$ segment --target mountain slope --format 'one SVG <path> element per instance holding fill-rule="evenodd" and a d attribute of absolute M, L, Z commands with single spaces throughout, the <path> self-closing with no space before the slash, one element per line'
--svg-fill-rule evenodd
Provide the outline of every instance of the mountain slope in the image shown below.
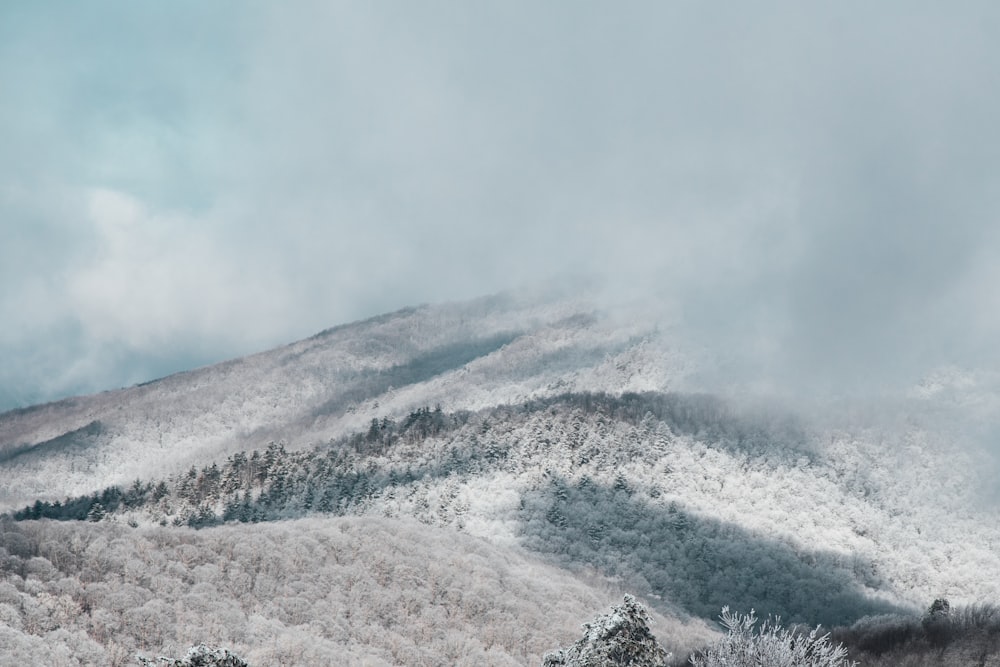
<path fill-rule="evenodd" d="M 178 655 L 195 642 L 225 645 L 254 665 L 539 665 L 542 654 L 578 636 L 580 620 L 621 597 L 618 589 L 594 579 L 589 584 L 518 550 L 413 522 L 368 517 L 301 520 L 257 526 L 252 532 L 236 525 L 197 532 L 187 528 L 132 529 L 124 526 L 52 522 L 0 523 L 0 648 L 0 665 L 59 664 L 132 665 L 135 655 Z M 661 643 L 680 654 L 711 639 L 712 633 L 704 624 L 655 615 L 653 629 Z"/>
<path fill-rule="evenodd" d="M 143 530 L 218 526 L 238 533 L 241 525 L 331 515 L 421 522 L 445 540 L 480 537 L 499 547 L 525 550 L 577 576 L 612 578 L 665 614 L 713 619 L 722 606 L 778 614 L 790 622 L 844 624 L 874 613 L 916 613 L 938 596 L 969 604 L 1000 599 L 1000 521 L 985 494 L 997 469 L 989 450 L 976 444 L 997 401 L 985 379 L 979 384 L 958 373 L 944 374 L 909 395 L 871 401 L 860 409 L 831 403 L 797 410 L 760 399 L 694 393 L 699 370 L 695 357 L 638 308 L 628 318 L 581 300 L 522 294 L 411 309 L 331 330 L 290 346 L 120 391 L 0 415 L 0 472 L 5 478 L 3 505 L 22 519 L 71 518 L 131 525 Z"/>
<path fill-rule="evenodd" d="M 375 416 L 401 416 L 419 405 L 441 403 L 452 409 L 475 409 L 568 390 L 662 389 L 680 379 L 686 361 L 670 349 L 651 321 L 637 321 L 626 326 L 594 310 L 594 304 L 578 299 L 554 299 L 549 295 L 494 296 L 466 303 L 417 307 L 325 331 L 311 338 L 275 350 L 176 375 L 135 387 L 0 414 L 0 474 L 12 482 L 0 491 L 0 510 L 38 499 L 54 499 L 67 493 L 81 493 L 159 472 L 178 471 L 279 439 L 292 449 L 362 428 Z"/>
<path fill-rule="evenodd" d="M 946 499 L 950 486 L 964 474 L 957 453 L 951 456 L 951 476 L 940 473 L 906 449 L 887 480 L 876 466 L 859 472 L 860 455 L 843 442 L 829 443 L 793 423 L 740 413 L 725 401 L 701 394 L 568 394 L 472 413 L 419 409 L 400 421 L 374 419 L 366 431 L 293 453 L 276 444 L 159 481 L 153 480 L 56 504 L 38 503 L 18 514 L 25 518 L 49 517 L 202 526 L 225 522 L 265 522 L 313 514 L 405 517 L 478 535 L 497 543 L 523 545 L 570 569 L 593 568 L 656 600 L 660 611 L 680 611 L 711 619 L 723 605 L 779 615 L 790 622 L 848 624 L 865 615 L 918 609 L 942 590 L 960 603 L 1000 597 L 996 580 L 981 573 L 1000 570 L 1000 559 L 988 545 L 999 533 L 996 519 L 985 510 L 973 511 L 958 494 Z"/>

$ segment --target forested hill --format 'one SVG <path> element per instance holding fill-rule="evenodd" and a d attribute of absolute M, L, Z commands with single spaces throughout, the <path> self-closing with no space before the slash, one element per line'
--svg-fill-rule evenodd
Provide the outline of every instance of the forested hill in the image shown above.
<path fill-rule="evenodd" d="M 618 587 L 571 575 L 515 548 L 504 548 L 454 531 L 438 531 L 413 521 L 378 518 L 333 517 L 246 526 L 230 525 L 196 532 L 186 527 L 131 528 L 123 524 L 38 521 L 15 523 L 0 520 L 0 666 L 63 665 L 138 666 L 137 658 L 180 654 L 190 645 L 203 642 L 228 647 L 256 667 L 275 665 L 405 665 L 514 667 L 540 664 L 543 653 L 578 637 L 580 622 L 622 595 Z M 670 651 L 690 650 L 710 640 L 713 633 L 702 623 L 656 616 L 656 634 Z"/>
<path fill-rule="evenodd" d="M 953 480 L 907 452 L 885 477 L 865 467 L 864 440 L 814 433 L 788 415 L 741 410 L 706 394 L 650 393 L 568 394 L 476 411 L 422 407 L 399 419 L 374 417 L 365 429 L 298 452 L 274 443 L 263 449 L 241 452 L 167 478 L 151 478 L 56 503 L 38 502 L 18 513 L 19 518 L 68 518 L 121 523 L 202 526 L 321 515 L 405 517 L 483 537 L 500 544 L 520 544 L 574 570 L 592 568 L 659 602 L 660 610 L 713 618 L 723 605 L 778 614 L 788 621 L 837 625 L 876 613 L 917 608 L 944 588 L 957 600 L 991 599 L 999 595 L 996 581 L 981 576 L 983 571 L 1000 571 L 1000 560 L 987 546 L 996 525 L 954 510 L 961 497 L 936 504 L 925 502 L 928 497 L 946 498 Z"/>
<path fill-rule="evenodd" d="M 969 445 L 988 431 L 1000 394 L 960 371 L 937 374 L 910 393 L 860 407 L 796 405 L 742 395 L 704 393 L 705 360 L 642 309 L 606 311 L 583 299 L 523 294 L 409 309 L 330 330 L 278 349 L 131 388 L 0 414 L 0 562 L 0 642 L 23 656 L 81 656 L 79 663 L 129 665 L 138 650 L 176 652 L 208 637 L 189 636 L 203 626 L 255 663 L 340 663 L 413 664 L 437 653 L 439 664 L 524 664 L 574 637 L 565 626 L 540 628 L 529 607 L 581 622 L 625 591 L 636 595 L 664 619 L 666 644 L 687 651 L 712 634 L 705 626 L 724 606 L 810 625 L 859 626 L 842 636 L 860 651 L 922 652 L 937 635 L 916 629 L 929 601 L 947 596 L 955 606 L 1000 600 L 1000 519 L 984 493 L 995 479 L 989 451 Z M 307 591 L 280 571 L 307 572 L 317 564 L 337 562 L 346 552 L 358 562 Z M 442 557 L 454 564 L 453 579 L 434 573 L 424 597 L 386 600 L 390 589 L 424 590 L 424 571 Z M 559 597 L 540 603 L 529 596 L 541 571 L 560 572 Z M 997 623 L 965 605 L 973 619 L 961 627 L 974 634 Z M 271 558 L 240 548 L 250 532 Z M 345 531 L 368 535 L 361 547 L 345 547 Z M 479 601 L 459 592 L 473 589 L 494 571 Z M 527 576 L 512 580 L 504 563 L 523 563 Z M 409 628 L 385 610 L 405 604 Z M 344 605 L 371 598 L 382 601 L 362 611 Z M 384 554 L 385 534 L 401 534 Z M 974 637 L 961 651 L 987 646 Z M 518 602 L 502 602 L 514 584 Z M 342 587 L 356 597 L 335 598 Z M 288 539 L 302 529 L 309 539 Z"/>
<path fill-rule="evenodd" d="M 366 428 L 372 417 L 401 419 L 418 406 L 441 404 L 452 410 L 474 410 L 570 391 L 635 391 L 680 388 L 691 363 L 670 341 L 666 330 L 640 312 L 615 317 L 585 299 L 521 292 L 467 302 L 411 308 L 321 332 L 311 338 L 263 353 L 172 376 L 139 386 L 0 414 L 0 473 L 6 481 L 0 490 L 0 511 L 39 499 L 51 501 L 68 493 L 79 494 L 157 474 L 178 472 L 281 439 L 291 450 Z"/>

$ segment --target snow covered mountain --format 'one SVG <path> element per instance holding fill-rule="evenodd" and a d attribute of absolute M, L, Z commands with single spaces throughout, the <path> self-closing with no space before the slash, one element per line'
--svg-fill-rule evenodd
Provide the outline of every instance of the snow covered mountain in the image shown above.
<path fill-rule="evenodd" d="M 475 409 L 573 390 L 663 390 L 682 382 L 689 361 L 670 348 L 652 320 L 611 318 L 583 299 L 553 299 L 550 295 L 522 294 L 490 297 L 466 303 L 416 307 L 324 331 L 306 340 L 263 353 L 180 374 L 138 386 L 0 414 L 0 472 L 8 482 L 0 491 L 0 511 L 40 498 L 49 500 L 161 473 L 180 471 L 279 439 L 292 449 L 364 428 L 373 417 L 403 416 L 417 406 L 441 404 L 451 409 Z"/>
<path fill-rule="evenodd" d="M 597 590 L 635 593 L 665 619 L 668 646 L 687 648 L 709 633 L 690 619 L 713 619 L 724 604 L 809 624 L 846 625 L 875 614 L 917 612 L 938 596 L 963 604 L 1000 599 L 1000 527 L 991 490 L 996 461 L 986 443 L 997 395 L 991 376 L 946 368 L 931 375 L 908 394 L 858 405 L 799 403 L 795 406 L 698 392 L 704 353 L 685 346 L 644 308 L 604 309 L 583 298 L 524 293 L 411 309 L 328 330 L 290 346 L 120 390 L 0 414 L 0 473 L 5 481 L 0 505 L 19 519 L 88 519 L 95 524 L 27 523 L 9 530 L 22 571 L 37 557 L 72 579 L 91 557 L 89 532 L 116 523 L 113 540 L 142 540 L 152 552 L 172 551 L 170 532 L 218 551 L 241 530 L 277 531 L 272 521 L 323 532 L 366 521 L 409 536 L 427 530 L 428 539 L 464 552 L 473 544 L 552 567 Z M 267 655 L 263 648 L 220 629 L 216 637 L 254 655 Z M 183 649 L 141 637 L 133 632 L 129 650 Z M 247 592 L 236 604 L 248 619 L 262 602 Z M 18 596 L 57 595 L 46 586 L 34 591 L 21 573 Z M 505 645 L 504 660 L 536 660 L 543 646 L 517 656 Z M 68 551 L 42 545 L 66 539 L 78 544 Z M 379 551 L 375 543 L 358 557 L 370 563 Z M 160 596 L 140 575 L 134 584 Z M 476 648 L 467 650 L 469 661 L 484 660 Z M 217 589 L 225 578 L 205 573 Z"/>

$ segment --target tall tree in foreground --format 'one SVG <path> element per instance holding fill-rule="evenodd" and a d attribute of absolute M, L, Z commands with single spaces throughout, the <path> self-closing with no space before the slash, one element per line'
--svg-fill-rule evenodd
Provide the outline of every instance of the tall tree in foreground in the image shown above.
<path fill-rule="evenodd" d="M 249 667 L 246 662 L 226 649 L 220 648 L 213 649 L 202 644 L 189 649 L 184 658 L 174 659 L 163 657 L 152 659 L 138 657 L 139 664 L 145 667 Z"/>
<path fill-rule="evenodd" d="M 631 595 L 625 595 L 622 605 L 614 607 L 608 614 L 598 617 L 592 622 L 584 625 L 585 635 L 572 646 L 548 653 L 543 660 L 543 667 L 609 667 L 613 666 L 648 667 L 666 667 L 669 656 L 650 632 L 648 625 L 650 619 L 644 608 Z"/>

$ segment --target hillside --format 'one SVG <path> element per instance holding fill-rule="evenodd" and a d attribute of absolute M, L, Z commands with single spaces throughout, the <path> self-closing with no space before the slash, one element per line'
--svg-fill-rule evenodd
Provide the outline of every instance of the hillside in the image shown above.
<path fill-rule="evenodd" d="M 255 665 L 520 665 L 541 663 L 541 654 L 577 637 L 581 621 L 620 597 L 620 590 L 596 578 L 586 582 L 522 552 L 451 531 L 431 530 L 417 522 L 372 518 L 307 519 L 255 527 L 230 526 L 197 532 L 187 528 L 130 529 L 124 526 L 50 522 L 0 523 L 0 649 L 0 665 L 13 667 L 28 664 L 121 666 L 135 664 L 134 655 L 179 655 L 193 642 L 224 644 Z M 654 632 L 665 646 L 678 651 L 693 648 L 712 637 L 704 624 L 654 615 Z"/>
<path fill-rule="evenodd" d="M 207 606 L 188 618 L 181 599 L 201 584 L 197 576 L 166 570 L 162 576 L 180 578 L 162 590 L 111 575 L 130 559 L 160 566 L 181 557 L 177 543 L 202 545 L 205 565 L 224 566 L 243 536 L 272 541 L 273 566 L 288 561 L 293 571 L 313 563 L 293 548 L 292 532 L 320 536 L 353 530 L 372 537 L 351 552 L 359 567 L 383 567 L 382 584 L 388 588 L 419 561 L 457 558 L 459 578 L 468 552 L 490 559 L 520 559 L 518 605 L 539 604 L 543 578 L 589 593 L 554 592 L 554 600 L 572 597 L 557 637 L 547 629 L 530 648 L 481 643 L 486 622 L 473 613 L 447 622 L 451 602 L 444 600 L 426 623 L 457 630 L 421 658 L 394 657 L 413 641 L 409 627 L 393 640 L 362 631 L 376 620 L 359 621 L 347 664 L 403 661 L 442 655 L 494 664 L 537 664 L 540 654 L 575 637 L 575 627 L 627 591 L 660 614 L 668 650 L 688 651 L 711 636 L 705 626 L 678 619 L 714 620 L 722 607 L 781 616 L 785 622 L 861 628 L 895 624 L 910 627 L 935 597 L 965 605 L 1000 600 L 1000 525 L 991 491 L 997 460 L 987 444 L 997 394 L 990 376 L 945 369 L 905 393 L 858 404 L 801 400 L 793 404 L 731 391 L 726 395 L 699 392 L 702 353 L 684 346 L 641 308 L 624 315 L 581 299 L 524 294 L 410 309 L 326 331 L 299 343 L 139 386 L 1 414 L 3 507 L 23 523 L 7 523 L 5 578 L 22 597 L 63 595 L 31 581 L 31 566 L 47 572 L 42 582 L 80 579 L 66 632 L 45 641 L 78 642 L 78 651 L 109 651 L 121 633 L 134 638 L 122 649 L 178 653 L 197 640 L 223 641 L 260 665 L 278 656 L 235 633 L 193 637 Z M 145 601 L 165 599 L 181 630 L 148 642 L 120 624 L 102 636 L 82 591 L 99 582 L 122 596 L 135 584 L 146 588 Z M 11 603 L 12 642 L 28 653 L 55 629 L 27 620 L 28 602 Z M 225 603 L 249 618 L 272 599 L 261 589 Z M 332 639 L 292 662 L 318 664 L 344 647 Z M 86 546 L 97 540 L 118 544 L 132 555 L 111 561 Z M 294 627 L 317 622 L 315 599 L 299 607 Z M 502 580 L 483 593 L 485 617 L 506 591 Z M 516 634 L 543 623 L 521 606 L 516 613 Z M 484 573 L 474 567 L 455 589 L 472 590 Z M 362 603 L 337 599 L 337 614 Z"/>
<path fill-rule="evenodd" d="M 649 318 L 627 322 L 607 316 L 589 301 L 526 293 L 485 298 L 465 303 L 416 307 L 325 331 L 308 339 L 267 352 L 176 375 L 139 386 L 17 410 L 0 415 L 0 473 L 11 482 L 0 489 L 0 511 L 37 499 L 53 500 L 67 493 L 84 493 L 111 484 L 123 484 L 152 473 L 176 472 L 280 439 L 293 449 L 364 428 L 373 417 L 402 417 L 417 406 L 440 403 L 452 409 L 476 409 L 571 390 L 640 390 L 669 388 L 683 379 L 688 361 L 674 350 Z"/>
<path fill-rule="evenodd" d="M 988 600 L 1000 595 L 995 579 L 982 579 L 983 571 L 1000 571 L 1000 559 L 989 546 L 997 534 L 997 519 L 956 491 L 974 464 L 953 451 L 948 471 L 929 466 L 928 442 L 913 434 L 893 460 L 887 450 L 874 457 L 859 439 L 820 440 L 796 423 L 753 413 L 742 414 L 722 400 L 703 395 L 648 393 L 620 395 L 571 394 L 475 412 L 415 411 L 399 422 L 374 419 L 366 431 L 293 453 L 276 444 L 165 479 L 142 481 L 56 504 L 37 502 L 18 516 L 110 520 L 135 524 L 209 526 L 224 522 L 258 523 L 315 514 L 407 517 L 481 536 L 500 544 L 520 544 L 572 568 L 591 567 L 673 607 L 709 619 L 725 604 L 772 613 L 794 622 L 844 624 L 873 613 L 918 609 L 942 590 L 957 602 Z"/>

